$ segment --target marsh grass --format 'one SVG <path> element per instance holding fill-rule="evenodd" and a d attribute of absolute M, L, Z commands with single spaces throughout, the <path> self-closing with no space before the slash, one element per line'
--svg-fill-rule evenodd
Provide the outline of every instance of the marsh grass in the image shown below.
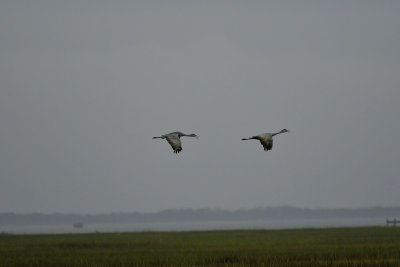
<path fill-rule="evenodd" d="M 363 227 L 361 228 L 303 229 L 289 230 L 247 230 L 225 231 L 171 232 L 109 233 L 83 234 L 42 235 L 20 235 L 0 234 L 0 266 L 400 266 L 400 228 L 390 227 Z"/>

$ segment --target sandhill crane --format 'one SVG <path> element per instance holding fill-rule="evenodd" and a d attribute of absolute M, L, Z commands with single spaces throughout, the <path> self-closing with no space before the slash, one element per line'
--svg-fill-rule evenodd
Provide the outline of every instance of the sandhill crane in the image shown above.
<path fill-rule="evenodd" d="M 166 139 L 171 146 L 175 154 L 181 152 L 182 148 L 180 138 L 182 136 L 194 137 L 198 138 L 199 137 L 195 134 L 185 134 L 181 132 L 180 133 L 179 131 L 170 133 L 157 137 L 153 137 L 153 139 L 161 138 L 162 139 Z"/>
<path fill-rule="evenodd" d="M 262 145 L 263 146 L 265 151 L 271 150 L 273 145 L 273 136 L 274 136 L 281 133 L 290 132 L 286 129 L 282 129 L 282 130 L 276 133 L 264 133 L 248 138 L 242 138 L 242 140 L 248 140 L 255 139 L 259 140 Z"/>

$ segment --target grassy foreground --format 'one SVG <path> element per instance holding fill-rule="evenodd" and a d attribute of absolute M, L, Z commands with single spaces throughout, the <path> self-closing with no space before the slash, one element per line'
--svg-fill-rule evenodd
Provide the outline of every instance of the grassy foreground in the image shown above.
<path fill-rule="evenodd" d="M 247 230 L 225 231 L 173 232 L 107 233 L 85 234 L 42 235 L 18 235 L 0 234 L 0 266 L 400 266 L 400 228 L 390 227 L 363 227 L 361 228 L 301 229 L 291 230 Z"/>

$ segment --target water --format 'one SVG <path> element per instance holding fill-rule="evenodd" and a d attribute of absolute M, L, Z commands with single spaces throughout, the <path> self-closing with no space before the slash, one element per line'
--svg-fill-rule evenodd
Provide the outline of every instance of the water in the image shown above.
<path fill-rule="evenodd" d="M 306 228 L 348 227 L 367 226 L 382 226 L 386 225 L 386 218 L 342 218 L 338 219 L 330 218 L 328 219 L 302 219 L 280 220 L 263 220 L 241 221 L 220 221 L 186 222 L 169 222 L 133 223 L 119 224 L 115 223 L 111 224 L 84 224 L 82 228 L 73 228 L 73 224 L 46 225 L 0 226 L 0 233 L 23 234 L 49 234 L 72 233 L 94 233 L 99 232 L 103 233 L 124 232 L 162 231 L 193 231 L 216 230 L 251 229 L 283 229 Z"/>

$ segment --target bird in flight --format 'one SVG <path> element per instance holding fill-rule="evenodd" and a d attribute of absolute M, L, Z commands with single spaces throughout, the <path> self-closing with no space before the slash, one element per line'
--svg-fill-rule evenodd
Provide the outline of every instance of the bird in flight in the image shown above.
<path fill-rule="evenodd" d="M 286 129 L 282 129 L 281 131 L 274 133 L 264 133 L 260 134 L 247 138 L 243 138 L 240 140 L 249 140 L 254 139 L 259 140 L 263 147 L 265 151 L 271 150 L 273 146 L 273 136 L 283 133 L 288 132 L 290 132 Z"/>
<path fill-rule="evenodd" d="M 177 131 L 177 132 L 168 133 L 158 137 L 153 137 L 153 139 L 161 138 L 162 139 L 166 139 L 171 146 L 173 150 L 174 153 L 178 153 L 182 151 L 182 146 L 180 138 L 181 137 L 183 136 L 194 137 L 198 138 L 199 137 L 195 134 L 185 134 L 181 132 Z"/>

